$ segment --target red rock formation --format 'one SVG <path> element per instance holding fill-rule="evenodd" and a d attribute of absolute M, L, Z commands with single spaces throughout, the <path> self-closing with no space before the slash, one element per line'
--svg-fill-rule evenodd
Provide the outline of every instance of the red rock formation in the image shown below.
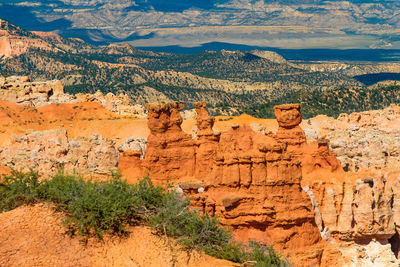
<path fill-rule="evenodd" d="M 274 106 L 275 115 L 279 124 L 279 128 L 276 137 L 279 142 L 287 144 L 290 150 L 294 151 L 298 150 L 298 147 L 307 142 L 304 132 L 299 125 L 302 121 L 302 118 L 300 110 L 301 107 L 300 104 L 282 104 L 284 105 Z"/>
<path fill-rule="evenodd" d="M 303 143 L 302 149 L 302 153 L 298 155 L 302 163 L 303 174 L 313 172 L 317 170 L 325 170 L 329 172 L 337 172 L 343 174 L 344 172 L 342 168 L 339 160 L 334 156 L 332 152 L 329 148 L 329 141 L 325 139 L 321 139 L 315 142 L 314 142 L 309 145 Z"/>
<path fill-rule="evenodd" d="M 253 132 L 249 127 L 235 127 L 231 130 L 222 134 L 220 140 L 214 164 L 207 183 L 204 185 L 207 191 L 195 195 L 196 205 L 202 204 L 206 211 L 214 211 L 212 215 L 217 215 L 222 224 L 233 227 L 237 239 L 244 241 L 255 239 L 268 243 L 280 250 L 296 251 L 297 248 L 309 247 L 319 242 L 320 235 L 314 221 L 314 216 L 311 206 L 311 202 L 307 194 L 300 188 L 301 174 L 301 163 L 288 157 L 282 145 L 272 138 Z"/>
<path fill-rule="evenodd" d="M 30 37 L 16 36 L 9 36 L 9 34 L 0 31 L 0 57 L 4 57 L 6 58 L 20 55 L 26 53 L 30 49 L 39 49 L 48 51 L 59 50 L 47 42 L 39 38 Z"/>
<path fill-rule="evenodd" d="M 301 147 L 305 142 L 304 133 L 298 125 L 301 121 L 300 105 L 290 105 L 278 107 L 277 112 L 281 128 L 276 138 L 259 133 L 246 126 L 232 125 L 232 129 L 219 135 L 213 132 L 214 118 L 208 115 L 204 102 L 195 103 L 197 117 L 198 131 L 195 140 L 181 130 L 182 119 L 179 112 L 184 107 L 181 102 L 148 104 L 148 126 L 151 132 L 148 138 L 145 160 L 141 162 L 136 155 L 135 166 L 142 165 L 145 173 L 147 171 L 154 180 L 167 180 L 177 183 L 185 193 L 191 195 L 193 207 L 202 211 L 218 216 L 222 224 L 233 227 L 236 239 L 241 241 L 258 240 L 272 245 L 276 248 L 293 254 L 292 261 L 298 264 L 309 265 L 318 264 L 322 251 L 317 245 L 322 241 L 315 219 L 310 198 L 300 185 L 302 174 L 301 162 L 293 151 L 287 151 L 288 147 Z M 309 250 L 305 252 L 305 248 L 314 248 Z"/>
<path fill-rule="evenodd" d="M 181 128 L 182 119 L 179 112 L 184 106 L 182 102 L 175 102 L 163 104 L 157 103 L 147 104 L 146 107 L 148 111 L 148 126 L 150 130 L 150 134 L 148 138 L 148 145 L 146 151 L 145 160 L 143 163 L 144 168 L 148 171 L 152 178 L 157 180 L 182 179 L 186 177 L 193 177 L 194 173 L 195 159 L 195 146 L 191 136 L 183 132 Z"/>
<path fill-rule="evenodd" d="M 286 152 L 289 153 L 292 159 L 296 159 L 302 162 L 302 169 L 303 173 L 309 173 L 321 169 L 328 170 L 329 172 L 342 171 L 339 160 L 335 158 L 335 157 L 329 148 L 329 140 L 325 139 L 320 139 L 308 145 L 306 142 L 306 136 L 304 131 L 299 125 L 302 121 L 301 111 L 300 113 L 301 105 L 299 104 L 284 104 L 274 107 L 275 115 L 277 119 L 279 126 L 277 133 L 275 137 L 277 141 L 286 147 Z"/>
<path fill-rule="evenodd" d="M 182 103 L 151 104 L 147 106 L 149 112 L 148 123 L 151 133 L 149 137 L 145 160 L 140 162 L 138 154 L 133 161 L 136 169 L 140 166 L 157 180 L 167 180 L 177 183 L 184 193 L 191 196 L 193 208 L 218 216 L 221 223 L 233 229 L 235 238 L 241 241 L 256 240 L 269 244 L 288 255 L 293 264 L 303 266 L 346 264 L 353 261 L 357 258 L 356 262 L 375 262 L 373 249 L 389 256 L 388 245 L 389 241 L 395 246 L 400 246 L 395 234 L 400 222 L 395 213 L 399 208 L 397 202 L 399 196 L 395 178 L 361 179 L 347 178 L 338 160 L 329 149 L 329 141 L 323 138 L 307 145 L 305 134 L 299 125 L 302 120 L 299 104 L 280 105 L 274 108 L 279 126 L 277 133 L 266 135 L 262 132 L 256 132 L 247 126 L 232 125 L 231 129 L 220 134 L 213 133 L 214 120 L 207 112 L 204 102 L 195 103 L 196 110 L 197 132 L 193 140 L 181 130 L 182 119 L 178 111 L 182 108 Z M 360 260 L 357 255 L 357 251 L 365 251 L 365 257 Z M 321 241 L 321 235 L 327 242 L 332 242 L 324 252 L 325 243 Z M 393 262 L 393 257 L 388 256 L 386 263 Z M 369 244 L 363 248 L 360 244 Z M 374 243 L 373 238 L 380 241 Z M 358 244 L 350 244 L 355 240 Z"/>
<path fill-rule="evenodd" d="M 38 35 L 27 32 L 23 32 L 23 30 L 11 24 L 7 21 L 0 19 L 0 57 L 11 57 L 20 55 L 25 53 L 31 49 L 37 49 L 49 51 L 61 51 L 53 45 L 38 36 Z"/>
<path fill-rule="evenodd" d="M 195 103 L 196 111 L 197 133 L 192 137 L 181 130 L 182 118 L 179 111 L 185 106 L 181 102 L 148 104 L 148 125 L 151 132 L 148 138 L 147 149 L 145 140 L 129 139 L 118 148 L 122 156 L 118 166 L 140 178 L 149 173 L 151 178 L 163 182 L 173 182 L 187 195 L 191 197 L 193 208 L 218 216 L 221 223 L 232 228 L 236 239 L 243 241 L 255 239 L 270 244 L 290 257 L 292 263 L 299 266 L 320 264 L 324 266 L 343 265 L 385 262 L 377 258 L 381 254 L 389 260 L 381 266 L 389 266 L 389 261 L 395 264 L 393 251 L 398 254 L 400 246 L 400 181 L 398 172 L 388 172 L 382 167 L 379 172 L 350 173 L 344 171 L 330 149 L 328 139 L 323 139 L 307 144 L 303 131 L 299 126 L 301 120 L 300 105 L 283 105 L 275 108 L 279 129 L 277 134 L 253 131 L 250 127 L 233 124 L 229 130 L 219 133 L 213 132 L 214 118 L 207 113 L 205 102 Z M 90 169 L 104 173 L 118 164 L 119 155 L 114 143 L 95 138 L 76 138 L 71 141 L 63 130 L 42 132 L 14 138 L 10 146 L 0 148 L 0 165 L 34 167 L 44 171 L 54 171 L 63 164 L 67 168 Z M 77 115 L 68 110 L 76 110 L 72 104 L 68 109 L 54 105 L 44 109 L 30 109 L 29 117 L 38 120 L 41 111 L 52 116 L 69 118 Z M 384 123 L 389 125 L 399 120 L 398 110 L 386 109 Z M 14 113 L 23 114 L 21 110 L 5 108 L 0 116 L 8 125 Z M 352 120 L 377 128 L 378 123 L 352 115 Z M 102 107 L 88 103 L 94 113 L 80 113 L 82 117 L 99 116 L 95 110 Z M 397 155 L 389 153 L 388 162 Z M 30 82 L 25 76 L 21 82 Z M 356 146 L 363 144 L 360 140 Z M 101 115 L 107 111 L 102 109 Z"/>
<path fill-rule="evenodd" d="M 206 109 L 206 102 L 198 102 L 193 104 L 195 105 L 197 117 L 196 115 L 197 126 L 198 130 L 196 134 L 197 135 L 196 146 L 196 156 L 195 177 L 202 177 L 205 179 L 209 174 L 213 165 L 217 147 L 220 135 L 219 133 L 214 133 L 213 128 L 212 130 L 215 120 L 215 119 L 209 115 Z"/>
<path fill-rule="evenodd" d="M 8 38 L 4 37 L 0 37 L 0 56 L 9 57 L 12 55 L 11 46 Z"/>

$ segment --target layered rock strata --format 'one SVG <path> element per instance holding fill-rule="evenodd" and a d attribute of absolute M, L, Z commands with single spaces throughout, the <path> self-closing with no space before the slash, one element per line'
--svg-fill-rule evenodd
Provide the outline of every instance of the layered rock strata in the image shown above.
<path fill-rule="evenodd" d="M 313 202 L 313 208 L 315 212 L 315 220 L 321 231 L 322 238 L 334 247 L 341 257 L 352 255 L 354 263 L 362 259 L 369 263 L 362 266 L 399 266 L 400 261 L 391 262 L 390 258 L 399 257 L 400 240 L 399 231 L 399 189 L 400 182 L 398 173 L 381 174 L 377 173 L 371 176 L 363 174 L 356 174 L 350 175 L 345 173 L 341 176 L 315 172 L 304 176 L 302 181 L 303 189 L 308 192 Z M 380 261 L 374 255 L 375 250 L 379 250 L 386 255 L 393 255 L 382 260 L 389 260 L 386 264 L 377 265 L 372 263 Z M 355 251 L 359 251 L 357 256 Z"/>
<path fill-rule="evenodd" d="M 315 133 L 309 136 L 318 140 L 318 136 L 329 139 L 326 146 L 332 149 L 331 154 L 337 156 L 336 161 L 339 159 L 343 168 L 336 168 L 335 165 L 330 164 L 336 171 L 329 170 L 329 163 L 327 168 L 310 168 L 304 172 L 308 165 L 303 163 L 303 175 L 302 184 L 304 189 L 310 193 L 310 198 L 313 200 L 317 223 L 320 228 L 323 238 L 329 242 L 354 242 L 372 248 L 381 245 L 380 249 L 389 248 L 398 257 L 400 245 L 398 206 L 399 199 L 398 190 L 400 184 L 399 175 L 399 159 L 397 151 L 398 136 L 400 132 L 400 108 L 393 105 L 383 110 L 340 115 L 337 120 L 324 116 L 319 116 L 302 125 L 307 128 L 308 133 Z M 375 241 L 374 245 L 367 246 Z"/>
<path fill-rule="evenodd" d="M 147 140 L 147 146 L 145 158 L 143 164 L 144 168 L 148 170 L 153 178 L 158 179 L 176 179 L 187 177 L 191 177 L 194 175 L 195 155 L 194 141 L 190 135 L 183 132 L 180 126 L 183 121 L 179 111 L 184 107 L 182 102 L 174 102 L 165 104 L 157 103 L 147 104 L 146 107 L 148 111 L 148 128 L 151 130 Z"/>
<path fill-rule="evenodd" d="M 0 58 L 7 58 L 20 55 L 25 53 L 30 50 L 34 49 L 38 49 L 44 51 L 53 51 L 51 50 L 61 51 L 49 43 L 39 38 L 35 38 L 34 36 L 30 37 L 20 36 L 10 34 L 7 30 L 1 30 L 3 21 L 0 18 Z"/>

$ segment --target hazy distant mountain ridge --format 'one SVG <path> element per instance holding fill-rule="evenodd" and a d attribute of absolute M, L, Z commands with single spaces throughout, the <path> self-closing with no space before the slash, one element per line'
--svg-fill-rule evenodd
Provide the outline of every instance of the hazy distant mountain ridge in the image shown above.
<path fill-rule="evenodd" d="M 171 1 L 153 0 L 140 0 L 136 1 L 122 0 L 109 1 L 103 0 L 50 0 L 18 1 L 4 0 L 0 4 L 0 16 L 31 30 L 57 30 L 66 36 L 79 37 L 89 41 L 104 43 L 121 40 L 137 42 L 134 45 L 147 44 L 174 44 L 191 45 L 204 41 L 218 41 L 266 44 L 264 46 L 285 46 L 290 47 L 304 45 L 314 47 L 338 44 L 350 47 L 400 47 L 400 19 L 398 15 L 400 11 L 400 3 L 396 1 L 284 1 L 220 0 L 216 1 L 186 0 Z M 295 40 L 300 37 L 304 39 L 304 43 Z M 250 26 L 254 28 L 240 28 Z"/>

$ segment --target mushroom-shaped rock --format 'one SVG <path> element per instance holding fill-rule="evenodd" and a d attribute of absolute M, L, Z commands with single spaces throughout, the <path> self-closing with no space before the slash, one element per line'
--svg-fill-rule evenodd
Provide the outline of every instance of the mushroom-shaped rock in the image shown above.
<path fill-rule="evenodd" d="M 279 126 L 285 128 L 293 128 L 299 125 L 302 121 L 302 116 L 300 110 L 302 105 L 298 104 L 284 104 L 282 105 L 274 106 L 274 110 Z"/>
<path fill-rule="evenodd" d="M 306 143 L 306 137 L 304 132 L 299 125 L 302 120 L 302 116 L 300 110 L 302 105 L 298 104 L 285 104 L 279 105 L 274 107 L 275 115 L 279 124 L 279 128 L 276 136 L 279 142 L 284 143 L 288 145 L 288 150 L 292 150 L 291 147 L 296 147 L 295 149 L 300 146 Z"/>

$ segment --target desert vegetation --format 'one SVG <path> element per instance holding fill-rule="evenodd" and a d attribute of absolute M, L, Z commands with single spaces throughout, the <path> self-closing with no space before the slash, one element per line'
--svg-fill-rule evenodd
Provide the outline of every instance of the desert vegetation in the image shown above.
<path fill-rule="evenodd" d="M 64 223 L 72 235 L 76 233 L 87 237 L 94 236 L 100 239 L 106 234 L 112 234 L 121 236 L 130 235 L 126 226 L 141 224 L 150 226 L 159 234 L 174 238 L 178 244 L 189 250 L 196 249 L 215 257 L 241 263 L 252 262 L 257 266 L 286 266 L 288 263 L 270 247 L 254 242 L 245 245 L 232 242 L 232 236 L 230 232 L 219 225 L 217 218 L 206 215 L 200 215 L 197 211 L 189 209 L 189 199 L 185 199 L 174 191 L 171 186 L 163 187 L 154 185 L 150 178 L 146 177 L 131 185 L 124 181 L 119 174 L 114 173 L 110 179 L 102 182 L 83 179 L 77 176 L 65 175 L 61 172 L 49 179 L 41 179 L 38 173 L 33 171 L 26 173 L 14 171 L 9 175 L 3 176 L 0 180 L 0 212 L 5 212 L 16 208 L 22 205 L 29 205 L 39 202 L 48 202 L 53 204 L 56 210 L 65 213 Z"/>

